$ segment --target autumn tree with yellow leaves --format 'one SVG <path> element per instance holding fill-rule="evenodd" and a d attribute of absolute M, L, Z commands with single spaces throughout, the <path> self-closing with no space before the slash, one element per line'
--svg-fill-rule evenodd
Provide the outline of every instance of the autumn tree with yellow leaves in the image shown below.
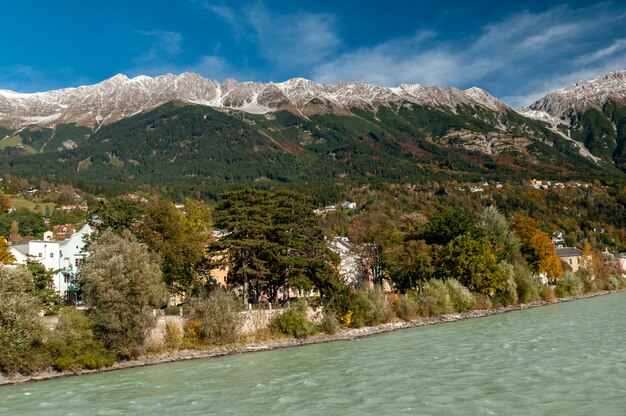
<path fill-rule="evenodd" d="M 10 264 L 14 262 L 15 258 L 13 254 L 8 250 L 9 246 L 7 241 L 6 240 L 3 236 L 0 236 L 0 263 L 5 264 Z"/>
<path fill-rule="evenodd" d="M 514 230 L 520 239 L 521 247 L 521 252 L 528 264 L 531 271 L 537 274 L 542 273 L 546 273 L 549 279 L 556 280 L 563 276 L 563 272 L 561 264 L 556 254 L 556 249 L 549 236 L 540 229 L 539 223 L 535 220 L 523 214 L 519 213 L 514 218 Z"/>

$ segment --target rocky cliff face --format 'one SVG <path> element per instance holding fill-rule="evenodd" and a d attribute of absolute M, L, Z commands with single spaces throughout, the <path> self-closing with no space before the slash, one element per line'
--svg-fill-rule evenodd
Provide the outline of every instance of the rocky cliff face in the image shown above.
<path fill-rule="evenodd" d="M 626 71 L 619 71 L 599 76 L 591 80 L 584 80 L 552 92 L 527 107 L 520 109 L 520 113 L 526 116 L 558 124 L 569 124 L 569 117 L 574 114 L 583 113 L 592 108 L 601 110 L 606 103 L 611 100 L 622 103 L 626 103 Z"/>
<path fill-rule="evenodd" d="M 348 112 L 350 108 L 376 108 L 382 106 L 397 106 L 410 103 L 455 111 L 458 105 L 478 106 L 493 111 L 502 112 L 510 110 L 507 106 L 486 92 L 476 87 L 464 91 L 454 88 L 424 87 L 420 85 L 403 85 L 393 88 L 388 88 L 353 82 L 321 85 L 306 79 L 296 78 L 280 83 L 237 82 L 230 79 L 222 83 L 191 73 L 185 73 L 178 76 L 170 74 L 156 77 L 139 76 L 131 79 L 123 75 L 117 75 L 98 84 L 38 93 L 24 94 L 0 89 L 0 125 L 14 129 L 32 125 L 47 127 L 63 123 L 72 123 L 94 127 L 115 122 L 135 114 L 150 110 L 170 101 L 179 101 L 260 114 L 286 109 L 302 115 Z"/>
<path fill-rule="evenodd" d="M 595 159 L 614 163 L 621 170 L 626 170 L 626 71 L 619 71 L 600 76 L 588 81 L 581 81 L 550 93 L 526 108 L 520 109 L 520 113 L 528 117 L 538 119 L 549 123 L 554 131 L 576 142 Z"/>

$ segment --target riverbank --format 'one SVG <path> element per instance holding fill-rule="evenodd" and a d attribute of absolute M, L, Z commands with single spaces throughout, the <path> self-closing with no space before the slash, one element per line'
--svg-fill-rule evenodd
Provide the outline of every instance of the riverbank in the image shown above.
<path fill-rule="evenodd" d="M 494 315 L 533 308 L 586 298 L 607 295 L 618 291 L 602 291 L 558 299 L 552 302 L 544 301 L 538 301 L 527 304 L 521 304 L 486 310 L 477 310 L 469 312 L 450 314 L 418 319 L 410 321 L 403 321 L 388 323 L 372 327 L 342 329 L 333 335 L 325 334 L 319 334 L 303 339 L 287 338 L 254 343 L 233 347 L 220 347 L 203 350 L 182 350 L 155 355 L 142 356 L 136 359 L 118 362 L 110 367 L 94 370 L 84 370 L 77 372 L 64 372 L 50 371 L 40 372 L 30 375 L 14 375 L 6 377 L 0 375 L 0 386 L 52 379 L 56 378 L 96 373 L 157 364 L 246 353 L 265 351 L 282 348 L 322 343 L 343 340 L 350 340 L 397 330 L 457 321 Z"/>

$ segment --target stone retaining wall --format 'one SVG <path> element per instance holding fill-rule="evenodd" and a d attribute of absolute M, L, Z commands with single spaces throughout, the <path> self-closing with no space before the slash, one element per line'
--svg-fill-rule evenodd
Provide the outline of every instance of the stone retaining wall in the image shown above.
<path fill-rule="evenodd" d="M 272 319 L 276 316 L 282 313 L 285 309 L 276 309 L 272 310 L 256 310 L 240 312 L 242 323 L 240 330 L 240 335 L 250 335 L 267 329 Z M 165 337 L 165 329 L 168 322 L 172 325 L 174 325 L 184 332 L 184 326 L 187 318 L 179 316 L 158 316 L 157 323 L 149 335 L 146 341 L 149 345 L 157 345 L 163 342 Z M 308 319 L 315 323 L 319 323 L 322 318 L 321 309 L 317 309 L 307 308 L 307 315 Z"/>

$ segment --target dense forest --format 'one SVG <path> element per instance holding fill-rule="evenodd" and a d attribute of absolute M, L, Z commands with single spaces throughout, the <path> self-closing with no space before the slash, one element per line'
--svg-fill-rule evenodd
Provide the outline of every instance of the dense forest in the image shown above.
<path fill-rule="evenodd" d="M 151 111 L 103 127 L 94 133 L 83 127 L 64 125 L 51 129 L 25 129 L 19 133 L 22 147 L 4 147 L 0 169 L 23 177 L 72 184 L 92 193 L 121 194 L 146 185 L 178 199 L 189 196 L 201 199 L 215 199 L 218 193 L 251 185 L 266 188 L 285 186 L 307 192 L 322 203 L 336 200 L 342 191 L 365 184 L 412 183 L 453 180 L 470 183 L 485 180 L 514 182 L 539 177 L 552 180 L 623 181 L 624 175 L 608 163 L 597 164 L 581 156 L 573 143 L 547 129 L 541 122 L 525 118 L 512 111 L 501 114 L 475 108 L 457 108 L 456 112 L 413 105 L 365 110 L 353 108 L 348 115 L 321 114 L 306 117 L 283 111 L 265 115 L 218 111 L 208 107 L 170 103 Z"/>

